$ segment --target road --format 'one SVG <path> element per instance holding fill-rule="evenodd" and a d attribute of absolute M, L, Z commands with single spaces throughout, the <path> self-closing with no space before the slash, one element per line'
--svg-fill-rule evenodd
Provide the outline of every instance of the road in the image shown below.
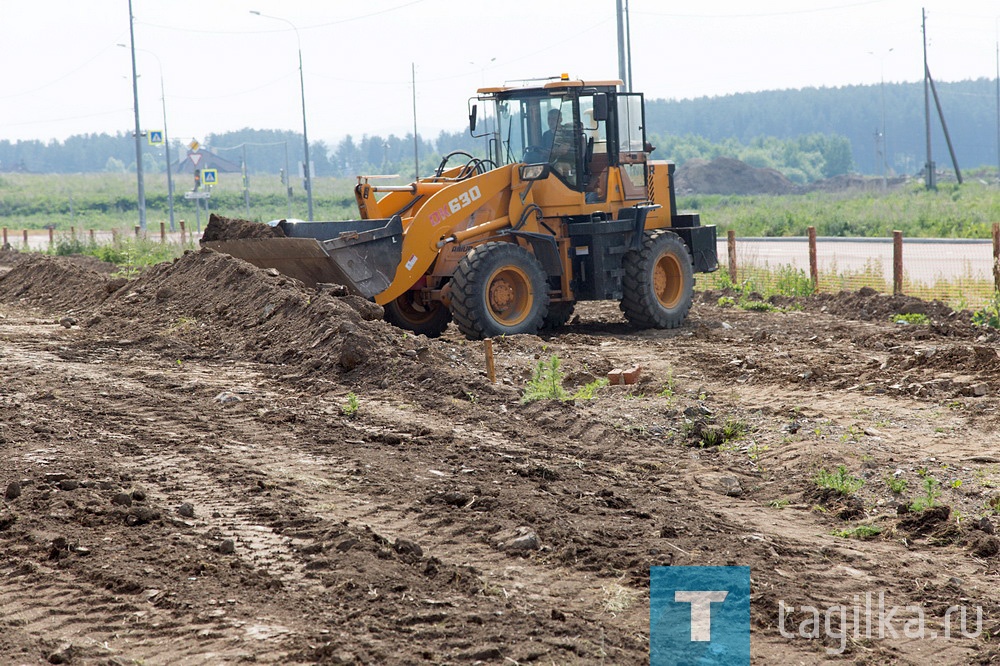
<path fill-rule="evenodd" d="M 903 260 L 905 277 L 912 281 L 931 284 L 943 280 L 955 281 L 961 279 L 991 280 L 992 271 L 992 244 L 990 240 L 944 239 L 903 239 Z M 893 247 L 891 239 L 856 239 L 823 237 L 817 239 L 817 260 L 820 273 L 859 273 L 870 267 L 873 271 L 881 272 L 887 282 L 892 283 Z M 742 267 L 776 267 L 788 265 L 809 271 L 808 244 L 806 237 L 788 238 L 737 238 L 737 264 Z M 728 258 L 727 240 L 722 238 L 717 246 L 721 265 L 725 266 Z"/>

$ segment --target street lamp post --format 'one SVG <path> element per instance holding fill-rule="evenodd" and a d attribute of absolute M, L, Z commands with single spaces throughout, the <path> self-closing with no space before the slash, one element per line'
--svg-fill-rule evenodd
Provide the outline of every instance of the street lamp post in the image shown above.
<path fill-rule="evenodd" d="M 303 170 L 305 180 L 307 196 L 308 216 L 309 221 L 313 221 L 313 199 L 309 152 L 309 147 L 306 117 L 306 106 L 304 90 L 304 80 L 301 41 L 298 29 L 291 21 L 277 16 L 267 15 L 255 10 L 250 10 L 251 14 L 284 22 L 291 26 L 295 33 L 297 39 L 301 98 L 303 127 L 304 155 L 305 160 Z"/>
<path fill-rule="evenodd" d="M 881 116 L 881 126 L 879 136 L 881 143 L 880 158 L 881 162 L 882 184 L 882 190 L 887 189 L 887 157 L 886 128 L 885 103 L 884 70 L 884 60 L 894 49 L 890 48 L 882 54 L 870 51 L 867 54 L 879 57 L 880 63 L 880 94 Z"/>
<path fill-rule="evenodd" d="M 163 128 L 163 137 L 165 148 L 166 169 L 168 185 L 168 202 L 170 229 L 171 232 L 175 231 L 174 194 L 174 189 L 172 179 L 172 170 L 169 143 L 169 136 L 167 126 L 167 116 L 165 98 L 165 92 L 162 62 L 158 56 L 153 52 L 145 49 L 135 49 L 148 54 L 155 58 L 158 64 L 160 75 Z M 118 44 L 118 46 L 127 48 L 125 44 Z"/>
<path fill-rule="evenodd" d="M 133 98 L 134 104 L 134 119 L 135 125 L 134 132 L 136 155 L 137 189 L 139 221 L 141 230 L 146 231 L 146 212 L 141 140 L 141 132 L 137 83 L 134 31 L 134 20 L 132 8 L 132 0 L 129 0 L 130 33 L 131 53 Z"/>

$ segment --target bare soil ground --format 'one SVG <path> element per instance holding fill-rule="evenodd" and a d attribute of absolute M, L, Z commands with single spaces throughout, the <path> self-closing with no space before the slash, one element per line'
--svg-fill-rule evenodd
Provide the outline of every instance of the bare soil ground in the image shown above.
<path fill-rule="evenodd" d="M 485 379 L 482 343 L 466 341 L 451 329 L 437 341 L 407 334 L 381 321 L 379 307 L 335 291 L 317 292 L 224 255 L 197 251 L 128 280 L 67 259 L 4 253 L 0 291 L 0 596 L 0 662 L 7 664 L 296 664 L 640 664 L 648 661 L 648 574 L 650 565 L 749 565 L 752 577 L 753 663 L 965 664 L 997 661 L 1000 540 L 993 533 L 1000 496 L 997 335 L 937 304 L 860 292 L 780 303 L 780 312 L 753 312 L 717 306 L 718 294 L 701 294 L 686 325 L 674 331 L 632 330 L 613 303 L 580 304 L 572 323 L 548 335 L 494 339 L 499 383 Z M 794 612 L 779 628 L 779 602 L 796 607 L 865 604 L 866 593 L 903 607 L 883 633 L 832 638 L 807 639 L 809 616 Z M 600 388 L 593 400 L 521 402 L 522 391 L 537 363 L 559 357 L 570 392 L 618 368 L 642 365 L 639 384 Z M 944 610 L 959 605 L 983 608 L 982 632 L 942 638 Z M 818 489 L 816 475 L 842 466 L 866 483 L 849 496 Z M 924 479 L 934 479 L 937 509 L 913 513 L 901 509 L 925 493 Z M 926 312 L 928 325 L 892 325 L 891 313 Z M 918 607 L 927 619 L 923 639 L 903 632 Z M 860 524 L 881 528 L 868 539 L 835 535 Z M 888 478 L 907 482 L 894 494 Z"/>

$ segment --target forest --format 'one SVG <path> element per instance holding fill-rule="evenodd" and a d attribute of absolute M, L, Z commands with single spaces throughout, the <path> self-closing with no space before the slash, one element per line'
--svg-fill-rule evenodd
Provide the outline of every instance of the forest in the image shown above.
<path fill-rule="evenodd" d="M 682 164 L 691 158 L 735 157 L 755 166 L 776 168 L 797 184 L 843 174 L 917 174 L 926 160 L 923 82 L 759 92 L 684 100 L 647 99 L 646 128 L 651 141 L 658 149 L 654 157 Z M 136 148 L 131 133 L 73 135 L 63 141 L 0 141 L 0 171 L 34 173 L 134 172 Z M 1000 156 L 997 147 L 1000 118 L 995 81 L 980 79 L 935 85 L 960 169 L 997 165 Z M 376 132 L 359 137 L 347 136 L 335 142 L 311 141 L 310 154 L 315 175 L 348 177 L 361 173 L 396 173 L 412 178 L 414 170 L 413 134 L 383 136 Z M 204 142 L 208 149 L 239 165 L 245 158 L 248 174 L 297 173 L 302 157 L 301 133 L 250 128 L 206 136 Z M 471 138 L 465 127 L 433 137 L 419 136 L 420 171 L 425 174 L 436 166 L 441 156 L 455 149 L 481 153 L 482 143 Z M 931 101 L 932 153 L 938 169 L 952 168 L 941 122 Z M 151 174 L 166 171 L 165 150 L 144 145 L 143 168 Z M 187 148 L 175 138 L 170 145 L 174 165 Z"/>

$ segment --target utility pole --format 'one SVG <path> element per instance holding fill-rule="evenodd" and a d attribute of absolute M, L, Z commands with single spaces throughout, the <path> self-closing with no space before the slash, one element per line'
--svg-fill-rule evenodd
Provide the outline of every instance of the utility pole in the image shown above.
<path fill-rule="evenodd" d="M 411 62 L 412 91 L 413 97 L 413 119 L 414 127 L 413 132 L 415 173 L 414 178 L 415 181 L 419 179 L 419 154 L 417 128 L 417 109 L 416 98 L 415 75 L 415 63 Z"/>
<path fill-rule="evenodd" d="M 924 67 L 924 91 L 925 113 L 926 151 L 925 174 L 925 187 L 929 190 L 937 190 L 936 181 L 935 166 L 932 157 L 932 146 L 931 135 L 929 75 L 929 69 L 927 55 L 926 20 L 926 10 L 922 8 L 923 61 Z"/>
<path fill-rule="evenodd" d="M 627 93 L 628 89 L 627 83 L 628 81 L 627 72 L 625 50 L 625 39 L 623 7 L 622 0 L 616 0 L 617 26 L 618 59 L 619 69 L 619 78 L 623 83 L 623 88 Z"/>
<path fill-rule="evenodd" d="M 298 52 L 303 130 L 304 156 L 304 163 L 303 172 L 307 197 L 308 221 L 314 221 L 312 182 L 310 167 L 309 147 L 306 116 L 306 105 L 304 89 L 304 78 L 301 39 L 297 26 L 287 19 L 276 16 L 267 15 L 255 10 L 250 10 L 251 14 L 284 22 L 292 28 L 296 36 Z"/>
<path fill-rule="evenodd" d="M 141 140 L 141 131 L 137 85 L 136 53 L 134 35 L 134 18 L 132 8 L 132 0 L 129 0 L 130 37 L 131 51 L 132 76 L 135 126 L 134 132 L 136 155 L 137 188 L 139 223 L 141 231 L 146 232 L 146 207 L 144 187 L 143 162 Z"/>
<path fill-rule="evenodd" d="M 625 36 L 627 68 L 626 90 L 630 93 L 633 89 L 631 53 L 630 16 L 629 7 L 629 0 L 625 0 Z"/>

